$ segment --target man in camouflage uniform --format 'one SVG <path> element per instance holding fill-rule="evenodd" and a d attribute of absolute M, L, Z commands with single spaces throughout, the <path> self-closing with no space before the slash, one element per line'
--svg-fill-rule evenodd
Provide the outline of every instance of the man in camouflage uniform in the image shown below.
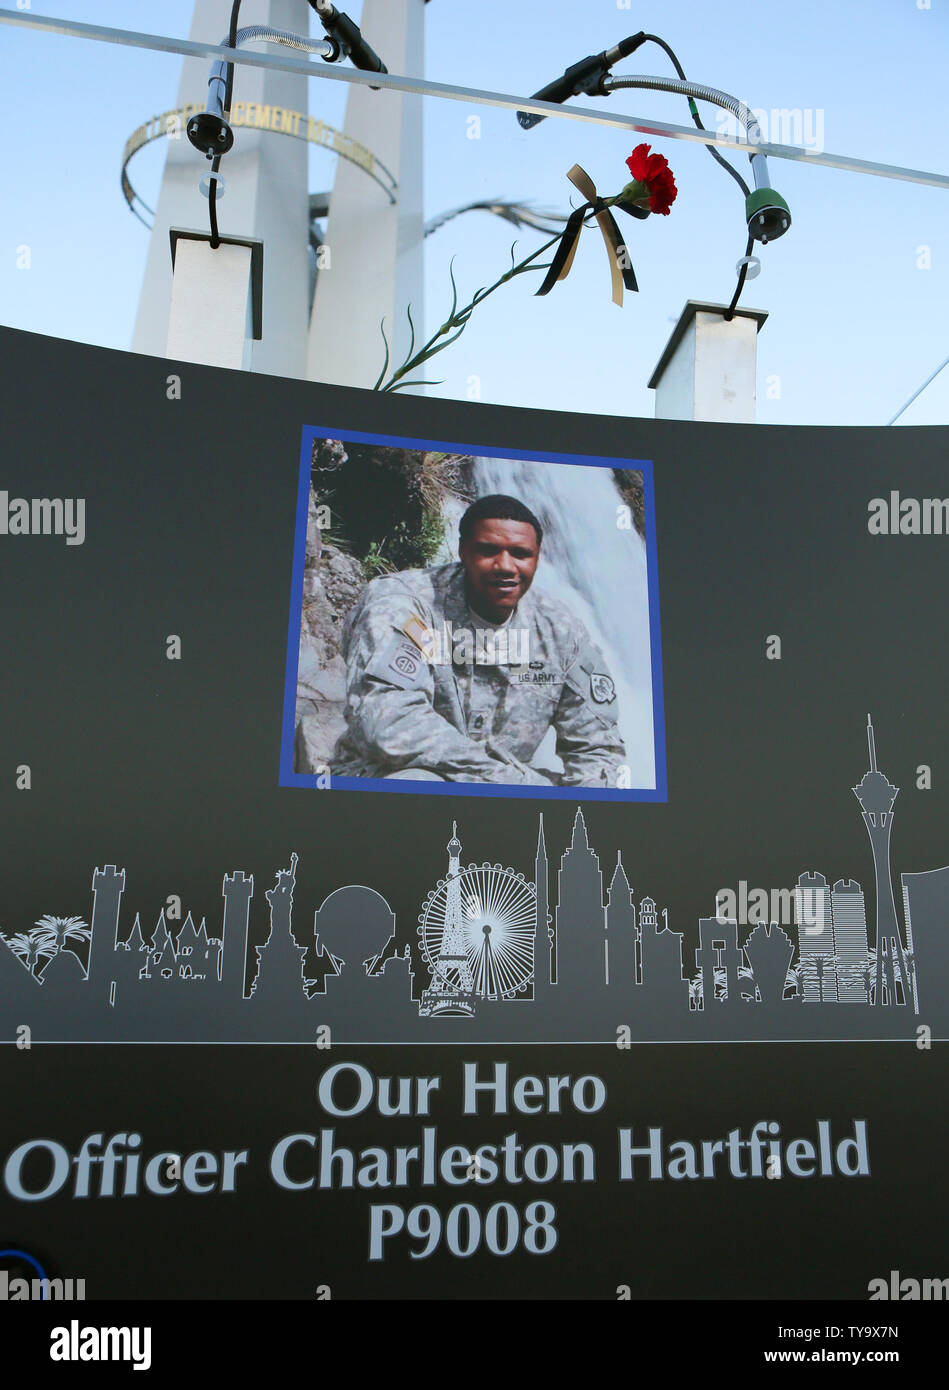
<path fill-rule="evenodd" d="M 347 619 L 342 648 L 347 664 L 347 730 L 336 747 L 331 772 L 342 776 L 511 784 L 614 787 L 626 754 L 618 729 L 616 684 L 582 624 L 563 604 L 530 590 L 540 556 L 542 529 L 535 515 L 515 498 L 496 495 L 477 500 L 460 520 L 459 563 L 381 576 L 372 581 Z M 556 751 L 563 763 L 563 774 L 541 773 L 529 764 L 550 726 L 556 730 Z"/>

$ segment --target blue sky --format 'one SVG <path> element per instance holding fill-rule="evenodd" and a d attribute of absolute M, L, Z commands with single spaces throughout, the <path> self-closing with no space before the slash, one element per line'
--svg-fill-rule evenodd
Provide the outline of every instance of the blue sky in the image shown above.
<path fill-rule="evenodd" d="M 434 80 L 514 92 L 532 92 L 574 61 L 641 28 L 659 34 L 675 48 L 690 78 L 725 88 L 758 109 L 806 111 L 828 151 L 949 173 L 942 94 L 949 49 L 949 0 L 849 0 L 713 5 L 702 0 L 540 0 L 433 0 L 427 9 L 426 72 Z M 770 313 L 759 339 L 759 422 L 882 425 L 949 352 L 949 191 L 772 160 L 772 180 L 790 204 L 794 222 L 785 239 L 762 249 L 762 274 L 747 285 L 741 303 Z M 128 349 L 149 235 L 128 210 L 118 187 L 124 140 L 144 119 L 174 104 L 181 66 L 176 57 L 0 27 L 0 134 L 5 182 L 0 250 L 0 320 L 14 327 Z M 652 417 L 655 405 L 646 383 L 686 299 L 729 300 L 745 237 L 741 192 L 700 146 L 655 138 L 675 171 L 680 192 L 670 216 L 625 223 L 641 290 L 620 310 L 610 303 L 607 263 L 597 234 L 587 231 L 570 278 L 544 299 L 533 298 L 538 276 L 508 285 L 480 309 L 460 341 L 433 362 L 434 394 L 465 398 L 474 375 L 486 402 Z M 605 193 L 619 190 L 632 140 L 623 133 L 551 119 L 525 134 L 511 114 L 480 107 L 481 138 L 467 138 L 473 106 L 426 100 L 426 214 L 474 199 L 500 195 L 566 211 L 572 191 L 564 173 L 579 161 Z M 512 229 L 485 214 L 468 214 L 427 241 L 426 320 L 434 326 L 449 303 L 448 264 L 453 256 L 462 295 L 493 279 L 508 263 Z M 160 6 L 104 0 L 69 3 L 33 0 L 34 12 L 187 37 L 192 0 L 167 0 Z M 624 91 L 608 99 L 613 109 L 688 125 L 686 102 L 670 95 Z M 949 418 L 949 367 L 901 420 L 907 424 L 944 424 Z M 133 181 L 151 204 L 161 176 L 162 142 L 136 156 Z M 342 123 L 343 84 L 312 82 L 309 109 L 332 123 Z M 619 66 L 618 71 L 672 73 L 666 57 L 651 44 Z M 333 156 L 311 151 L 310 190 L 331 187 Z M 31 268 L 17 269 L 17 247 L 30 246 Z M 527 232 L 519 243 L 525 254 L 538 240 Z M 716 110 L 703 104 L 705 124 L 715 126 Z M 223 33 L 230 5 L 220 0 Z M 747 159 L 730 156 L 747 177 Z"/>

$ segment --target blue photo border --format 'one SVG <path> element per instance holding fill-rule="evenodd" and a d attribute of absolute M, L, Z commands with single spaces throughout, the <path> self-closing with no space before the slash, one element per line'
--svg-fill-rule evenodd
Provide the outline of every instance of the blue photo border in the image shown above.
<path fill-rule="evenodd" d="M 375 791 L 411 795 L 496 796 L 533 799 L 641 802 L 667 802 L 667 775 L 654 486 L 652 461 L 532 451 L 447 442 L 326 427 L 305 426 L 302 433 L 291 583 L 289 624 L 281 742 L 279 786 L 318 789 L 318 776 L 294 772 L 293 764 L 297 683 L 306 540 L 313 440 L 317 438 L 464 455 L 578 466 L 641 469 L 643 487 L 653 712 L 653 730 L 656 788 L 641 789 L 525 786 L 488 783 L 402 781 L 373 778 L 332 776 L 329 790 Z"/>

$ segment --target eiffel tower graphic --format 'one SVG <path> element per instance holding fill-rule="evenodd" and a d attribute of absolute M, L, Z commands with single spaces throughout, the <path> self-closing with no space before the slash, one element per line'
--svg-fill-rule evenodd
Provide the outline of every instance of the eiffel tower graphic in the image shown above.
<path fill-rule="evenodd" d="M 462 847 L 457 835 L 457 822 L 453 822 L 453 835 L 448 843 L 449 863 L 446 885 L 445 924 L 431 985 L 423 992 L 419 1007 L 419 1016 L 473 1016 L 475 1011 L 473 995 L 474 983 L 471 967 L 465 947 L 465 930 L 463 917 L 460 857 Z"/>

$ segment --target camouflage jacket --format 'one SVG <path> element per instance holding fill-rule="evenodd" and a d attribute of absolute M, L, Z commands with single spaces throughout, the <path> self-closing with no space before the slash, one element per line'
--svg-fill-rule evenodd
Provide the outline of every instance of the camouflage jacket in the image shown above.
<path fill-rule="evenodd" d="M 550 726 L 556 729 L 556 750 L 565 768 L 557 780 L 564 786 L 614 787 L 626 753 L 617 729 L 617 690 L 605 662 L 581 623 L 564 605 L 530 588 L 504 628 L 472 628 L 461 563 L 376 577 L 346 619 L 342 649 L 347 665 L 347 730 L 335 749 L 331 772 L 343 776 L 383 777 L 406 768 L 425 769 L 448 781 L 550 784 L 552 779 L 528 766 Z"/>

